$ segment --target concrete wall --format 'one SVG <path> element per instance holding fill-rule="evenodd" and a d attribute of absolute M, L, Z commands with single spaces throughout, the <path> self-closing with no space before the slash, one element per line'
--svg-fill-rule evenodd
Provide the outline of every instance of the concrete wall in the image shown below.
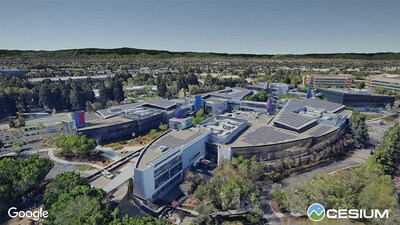
<path fill-rule="evenodd" d="M 143 171 L 142 171 L 136 168 L 134 168 L 134 173 L 133 182 L 134 184 L 133 191 L 135 195 L 143 199 L 150 199 L 152 196 L 154 192 L 155 187 L 154 186 L 154 168 L 152 167 Z"/>

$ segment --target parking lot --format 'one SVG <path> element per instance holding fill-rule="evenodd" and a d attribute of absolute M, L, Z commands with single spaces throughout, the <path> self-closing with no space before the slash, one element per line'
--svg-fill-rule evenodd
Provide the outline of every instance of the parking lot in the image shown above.
<path fill-rule="evenodd" d="M 33 126 L 29 129 L 24 128 L 8 129 L 0 131 L 0 140 L 4 143 L 4 148 L 0 150 L 0 156 L 13 152 L 15 143 L 22 143 L 20 155 L 28 155 L 37 153 L 39 149 L 43 146 L 42 139 L 44 137 L 53 137 L 59 134 L 60 128 L 58 125 L 50 125 L 42 128 L 37 127 Z"/>

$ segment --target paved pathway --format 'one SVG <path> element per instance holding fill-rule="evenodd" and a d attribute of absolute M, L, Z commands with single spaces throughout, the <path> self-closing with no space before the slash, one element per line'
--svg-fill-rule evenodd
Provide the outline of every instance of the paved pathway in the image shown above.
<path fill-rule="evenodd" d="M 354 166 L 364 163 L 370 156 L 370 149 L 362 149 L 354 151 L 352 155 L 346 159 L 342 160 L 335 161 L 327 165 L 316 168 L 310 171 L 290 176 L 290 177 L 283 179 L 280 183 L 285 190 L 291 187 L 296 187 L 301 178 L 309 181 L 315 178 L 318 173 L 325 173 L 329 174 L 335 171 Z"/>

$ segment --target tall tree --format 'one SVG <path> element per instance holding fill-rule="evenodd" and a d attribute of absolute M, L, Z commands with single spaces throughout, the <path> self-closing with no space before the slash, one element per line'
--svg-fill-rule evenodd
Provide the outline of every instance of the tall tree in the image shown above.
<path fill-rule="evenodd" d="M 163 77 L 159 77 L 161 78 L 158 78 L 157 87 L 158 91 L 158 95 L 161 97 L 165 97 L 167 94 L 168 89 L 167 88 L 165 80 Z"/>
<path fill-rule="evenodd" d="M 82 97 L 82 92 L 81 87 L 75 82 L 77 81 L 72 81 L 71 86 L 70 94 L 69 96 L 72 110 L 79 110 L 84 109 L 86 101 Z"/>
<path fill-rule="evenodd" d="M 123 84 L 122 80 L 118 79 L 114 81 L 113 88 L 113 94 L 114 100 L 118 102 L 122 102 L 124 99 Z"/>
<path fill-rule="evenodd" d="M 369 141 L 369 137 L 368 128 L 366 124 L 366 116 L 358 112 L 354 112 L 351 118 L 350 117 L 350 122 L 351 128 L 355 141 L 360 144 L 363 145 L 367 144 Z"/>
<path fill-rule="evenodd" d="M 392 174 L 394 170 L 394 167 L 400 163 L 400 125 L 397 124 L 386 132 L 384 137 L 380 144 L 376 149 L 375 154 L 373 157 L 377 163 L 381 164 L 386 174 Z"/>

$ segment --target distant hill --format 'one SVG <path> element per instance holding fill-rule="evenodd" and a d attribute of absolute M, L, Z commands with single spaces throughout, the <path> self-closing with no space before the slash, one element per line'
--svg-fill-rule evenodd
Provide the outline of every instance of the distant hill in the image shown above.
<path fill-rule="evenodd" d="M 318 54 L 281 54 L 277 55 L 267 54 L 236 54 L 204 52 L 176 52 L 161 50 L 151 50 L 131 48 L 99 49 L 101 48 L 86 48 L 82 49 L 74 49 L 50 51 L 14 50 L 0 50 L 0 57 L 16 56 L 23 55 L 35 55 L 44 57 L 69 56 L 84 56 L 107 55 L 134 56 L 142 58 L 150 57 L 151 58 L 195 58 L 212 58 L 216 57 L 221 58 L 250 58 L 273 59 L 351 59 L 374 60 L 400 60 L 400 53 L 385 52 L 381 53 L 340 53 Z"/>

